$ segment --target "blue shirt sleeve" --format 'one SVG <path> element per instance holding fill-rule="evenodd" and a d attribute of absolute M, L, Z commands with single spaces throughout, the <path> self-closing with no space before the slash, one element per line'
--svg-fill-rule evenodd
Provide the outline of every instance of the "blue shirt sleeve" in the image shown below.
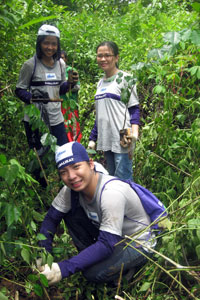
<path fill-rule="evenodd" d="M 70 85 L 71 85 L 71 89 L 76 85 L 72 83 L 71 84 L 67 81 L 66 81 L 61 84 L 59 94 L 61 95 L 65 95 L 69 90 L 70 89 Z"/>
<path fill-rule="evenodd" d="M 140 125 L 140 112 L 139 105 L 134 105 L 136 106 L 129 107 L 128 109 L 130 116 L 130 122 L 131 124 L 135 124 Z"/>
<path fill-rule="evenodd" d="M 25 89 L 17 88 L 16 87 L 15 93 L 17 97 L 25 103 L 30 104 L 30 101 L 32 97 L 32 94 L 26 90 Z"/>
<path fill-rule="evenodd" d="M 95 119 L 95 123 L 90 135 L 89 140 L 91 140 L 96 141 L 97 139 L 98 133 L 96 121 Z"/>
<path fill-rule="evenodd" d="M 62 261 L 58 263 L 59 266 L 61 270 L 62 278 L 65 278 L 72 274 L 79 271 L 83 271 L 90 267 L 91 266 L 96 264 L 102 260 L 105 259 L 110 256 L 113 252 L 115 244 L 119 242 L 122 238 L 121 237 L 104 231 L 100 231 L 100 233 L 97 242 L 88 247 L 82 251 L 77 255 L 67 260 Z"/>
<path fill-rule="evenodd" d="M 52 246 L 53 238 L 56 232 L 57 227 L 61 221 L 65 214 L 65 213 L 59 211 L 52 206 L 51 206 L 48 211 L 42 224 L 40 231 L 46 238 L 46 240 L 44 240 L 40 241 L 40 246 L 45 248 L 47 251 L 51 253 L 52 251 Z"/>

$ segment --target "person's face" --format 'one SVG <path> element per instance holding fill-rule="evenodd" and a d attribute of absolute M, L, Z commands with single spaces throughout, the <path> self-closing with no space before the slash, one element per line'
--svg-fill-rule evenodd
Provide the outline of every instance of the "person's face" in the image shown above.
<path fill-rule="evenodd" d="M 107 46 L 100 46 L 97 51 L 97 63 L 100 68 L 105 72 L 110 72 L 116 68 L 116 64 L 118 61 L 118 54 L 116 57 L 114 54 L 112 50 L 112 49 Z"/>
<path fill-rule="evenodd" d="M 90 184 L 92 181 L 92 177 L 94 174 L 94 162 L 92 161 L 88 161 L 90 162 L 82 161 L 84 162 L 80 162 L 66 166 L 60 170 L 59 171 L 60 176 L 63 182 L 71 189 L 80 192 L 80 191 L 84 193 L 85 190 L 86 192 L 90 188 Z"/>
<path fill-rule="evenodd" d="M 67 60 L 64 54 L 61 54 L 61 58 L 64 60 L 65 64 Z"/>
<path fill-rule="evenodd" d="M 58 44 L 57 37 L 53 36 L 47 36 L 41 43 L 41 48 L 43 55 L 44 56 L 48 57 L 48 58 L 53 56 L 57 51 L 58 47 Z"/>

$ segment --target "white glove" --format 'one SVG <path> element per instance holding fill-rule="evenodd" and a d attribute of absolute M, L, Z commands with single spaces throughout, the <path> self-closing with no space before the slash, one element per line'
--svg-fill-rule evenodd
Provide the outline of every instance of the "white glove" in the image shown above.
<path fill-rule="evenodd" d="M 40 268 L 42 265 L 42 258 L 38 258 L 36 261 L 36 264 L 32 264 L 32 268 L 34 273 L 37 273 Z"/>
<path fill-rule="evenodd" d="M 52 263 L 51 269 L 46 263 L 44 266 L 42 266 L 38 267 L 38 268 L 41 273 L 41 274 L 45 275 L 48 281 L 49 285 L 55 284 L 55 283 L 59 282 L 62 278 L 61 271 L 59 265 L 56 263 Z"/>
<path fill-rule="evenodd" d="M 96 144 L 93 140 L 90 140 L 88 146 L 89 149 L 95 150 Z"/>
<path fill-rule="evenodd" d="M 132 140 L 132 142 L 136 142 L 138 139 L 138 133 L 134 133 L 130 136 L 127 136 L 127 138 L 131 138 Z"/>

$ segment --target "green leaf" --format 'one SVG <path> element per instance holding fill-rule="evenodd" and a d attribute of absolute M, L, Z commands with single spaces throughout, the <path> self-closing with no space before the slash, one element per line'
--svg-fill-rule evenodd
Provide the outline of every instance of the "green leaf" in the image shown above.
<path fill-rule="evenodd" d="M 72 110 L 77 109 L 77 106 L 76 101 L 72 100 L 70 100 L 70 109 L 68 113 L 72 112 Z"/>
<path fill-rule="evenodd" d="M 0 176 L 4 178 L 4 179 L 10 187 L 13 184 L 16 179 L 18 175 L 19 169 L 17 165 L 9 165 L 1 167 L 0 168 Z"/>
<path fill-rule="evenodd" d="M 154 92 L 155 93 L 160 94 L 161 93 L 165 93 L 166 91 L 165 87 L 160 85 L 156 85 L 153 90 Z"/>
<path fill-rule="evenodd" d="M 21 252 L 21 255 L 25 262 L 26 260 L 27 264 L 30 264 L 30 253 L 27 249 L 23 248 Z"/>
<path fill-rule="evenodd" d="M 7 161 L 6 156 L 4 154 L 0 154 L 0 162 L 5 165 Z"/>
<path fill-rule="evenodd" d="M 92 149 L 87 149 L 87 153 L 92 155 L 96 154 L 96 151 Z"/>
<path fill-rule="evenodd" d="M 167 42 L 172 43 L 170 44 L 175 45 L 179 43 L 181 39 L 181 36 L 179 32 L 169 32 L 165 34 L 164 37 L 164 41 Z"/>
<path fill-rule="evenodd" d="M 196 2 L 195 2 L 191 4 L 193 8 L 195 11 L 200 12 L 200 3 Z"/>
<path fill-rule="evenodd" d="M 58 247 L 54 247 L 52 251 L 53 251 L 53 254 L 59 254 L 64 253 L 64 248 Z"/>
<path fill-rule="evenodd" d="M 44 240 L 48 239 L 47 238 L 44 234 L 38 233 L 36 238 L 37 238 L 38 241 Z"/>
<path fill-rule="evenodd" d="M 22 29 L 26 27 L 30 27 L 31 25 L 43 22 L 47 20 L 54 19 L 58 18 L 57 17 L 56 15 L 52 15 L 52 16 L 45 17 L 41 17 L 30 21 L 27 23 L 20 26 L 19 25 L 19 29 Z"/>
<path fill-rule="evenodd" d="M 171 230 L 172 226 L 172 222 L 167 218 L 166 218 L 163 220 L 159 221 L 158 226 L 161 228 L 165 229 L 168 228 L 166 229 Z"/>
<path fill-rule="evenodd" d="M 195 45 L 199 46 L 200 44 L 200 30 L 194 30 L 193 32 L 192 30 L 191 36 L 191 40 Z"/>
<path fill-rule="evenodd" d="M 41 274 L 40 275 L 40 280 L 41 284 L 45 287 L 48 287 L 48 281 L 45 275 Z"/>
<path fill-rule="evenodd" d="M 140 289 L 139 291 L 141 292 L 145 292 L 146 291 L 150 288 L 152 283 L 148 282 L 147 282 L 143 283 L 143 284 Z"/>
<path fill-rule="evenodd" d="M 43 295 L 43 288 L 38 284 L 34 284 L 34 286 L 33 286 L 35 294 L 39 296 L 40 297 L 44 296 Z"/>
<path fill-rule="evenodd" d="M 36 221 L 41 222 L 42 222 L 44 218 L 42 214 L 37 212 L 34 210 L 33 209 L 32 215 L 33 213 L 33 217 Z"/>
<path fill-rule="evenodd" d="M 9 296 L 8 298 L 7 296 L 0 292 L 0 300 L 9 300 Z"/>
<path fill-rule="evenodd" d="M 5 208 L 5 212 L 6 222 L 8 227 L 13 224 L 13 223 L 18 221 L 21 214 L 20 210 L 18 210 L 18 209 L 15 205 L 7 203 Z"/>
<path fill-rule="evenodd" d="M 47 146 L 53 144 L 57 143 L 56 142 L 56 137 L 50 134 L 50 133 L 47 133 L 43 134 L 41 138 L 41 142 L 43 146 Z"/>
<path fill-rule="evenodd" d="M 53 257 L 49 252 L 47 258 L 47 263 L 50 268 L 51 268 L 53 261 L 54 258 Z"/>
<path fill-rule="evenodd" d="M 198 259 L 200 259 L 200 245 L 197 245 L 195 249 L 197 254 Z"/>
<path fill-rule="evenodd" d="M 37 282 L 38 278 L 38 275 L 34 274 L 29 274 L 27 277 L 29 281 L 31 281 L 33 283 Z"/>

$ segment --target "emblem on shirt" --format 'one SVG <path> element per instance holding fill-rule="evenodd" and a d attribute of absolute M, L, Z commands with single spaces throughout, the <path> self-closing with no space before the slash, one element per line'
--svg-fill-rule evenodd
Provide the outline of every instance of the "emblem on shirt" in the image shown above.
<path fill-rule="evenodd" d="M 55 80 L 56 78 L 56 74 L 54 73 L 46 73 L 46 78 L 47 80 L 51 79 Z"/>
<path fill-rule="evenodd" d="M 93 212 L 88 212 L 88 218 L 92 220 L 92 221 L 99 222 L 99 219 L 97 213 Z"/>
<path fill-rule="evenodd" d="M 100 92 L 101 90 L 101 92 L 106 90 L 105 86 L 104 88 L 101 88 Z"/>

